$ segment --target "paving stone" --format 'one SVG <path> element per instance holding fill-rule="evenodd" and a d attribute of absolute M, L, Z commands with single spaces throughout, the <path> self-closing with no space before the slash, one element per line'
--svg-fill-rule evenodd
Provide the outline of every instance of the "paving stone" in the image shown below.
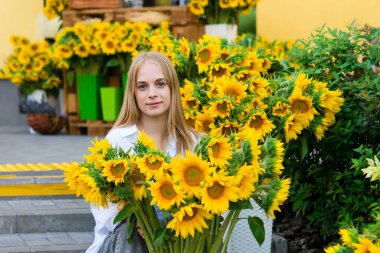
<path fill-rule="evenodd" d="M 35 184 L 36 181 L 35 178 L 0 178 L 0 185 L 14 185 L 31 184 Z"/>
<path fill-rule="evenodd" d="M 27 253 L 31 252 L 30 247 L 19 247 L 13 246 L 15 247 L 4 247 L 4 248 L 0 246 L 0 253 Z"/>
<path fill-rule="evenodd" d="M 17 234 L 0 234 L 0 247 L 13 246 L 15 247 L 26 246 L 25 243 L 21 237 Z"/>
<path fill-rule="evenodd" d="M 80 244 L 92 244 L 92 243 L 94 239 L 94 233 L 92 232 L 68 232 L 67 234 L 75 241 Z"/>
<path fill-rule="evenodd" d="M 60 245 L 65 244 L 63 245 L 72 244 L 76 244 L 76 241 L 71 238 L 67 233 L 60 233 L 62 234 L 54 233 L 51 233 L 47 234 L 47 239 L 51 242 L 56 245 Z"/>
<path fill-rule="evenodd" d="M 60 178 L 35 178 L 35 183 L 38 184 L 65 184 L 63 177 L 58 177 Z"/>
<path fill-rule="evenodd" d="M 6 211 L 9 213 L 2 212 L 4 213 L 0 214 L 0 234 L 5 234 L 16 233 L 16 214 L 12 212 Z"/>

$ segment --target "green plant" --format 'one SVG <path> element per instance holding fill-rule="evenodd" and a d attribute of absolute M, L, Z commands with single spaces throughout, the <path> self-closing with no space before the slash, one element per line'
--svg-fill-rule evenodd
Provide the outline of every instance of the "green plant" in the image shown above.
<path fill-rule="evenodd" d="M 301 160 L 299 145 L 294 144 L 289 146 L 287 153 L 286 173 L 292 177 L 293 181 L 290 200 L 294 210 L 300 210 L 313 222 L 321 227 L 321 234 L 325 236 L 332 235 L 341 222 L 350 222 L 357 224 L 367 221 L 370 210 L 378 207 L 379 191 L 373 189 L 373 184 L 367 180 L 363 180 L 358 166 L 351 166 L 351 161 L 354 157 L 356 148 L 360 146 L 376 149 L 380 141 L 380 112 L 379 108 L 380 90 L 380 77 L 379 73 L 380 61 L 380 30 L 368 26 L 360 27 L 352 23 L 346 31 L 321 27 L 307 40 L 300 41 L 291 51 L 291 61 L 296 62 L 302 70 L 311 77 L 328 83 L 330 89 L 339 88 L 344 92 L 345 102 L 340 113 L 336 114 L 336 124 L 326 132 L 325 138 L 318 142 L 306 138 L 309 154 Z"/>

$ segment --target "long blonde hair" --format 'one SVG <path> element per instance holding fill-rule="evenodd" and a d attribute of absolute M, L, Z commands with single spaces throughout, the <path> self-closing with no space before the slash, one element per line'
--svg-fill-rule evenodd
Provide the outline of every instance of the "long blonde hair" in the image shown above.
<path fill-rule="evenodd" d="M 189 128 L 186 123 L 181 102 L 179 85 L 179 81 L 175 70 L 169 59 L 159 52 L 141 52 L 132 62 L 131 66 L 128 73 L 127 85 L 122 106 L 118 118 L 114 124 L 113 128 L 125 127 L 133 124 L 137 124 L 140 117 L 140 112 L 135 99 L 134 93 L 137 81 L 137 75 L 142 65 L 148 61 L 153 63 L 159 67 L 163 74 L 170 90 L 171 98 L 168 114 L 167 130 L 165 144 L 167 144 L 168 136 L 172 136 L 177 144 L 177 154 L 182 153 L 184 150 L 193 148 L 195 143 L 193 138 L 196 134 L 193 129 Z"/>

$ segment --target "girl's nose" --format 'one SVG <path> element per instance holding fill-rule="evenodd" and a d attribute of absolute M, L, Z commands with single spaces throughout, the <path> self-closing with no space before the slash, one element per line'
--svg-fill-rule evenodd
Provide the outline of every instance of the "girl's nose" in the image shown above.
<path fill-rule="evenodd" d="M 154 85 L 149 85 L 149 94 L 148 92 L 149 98 L 153 98 L 157 97 L 155 87 Z"/>

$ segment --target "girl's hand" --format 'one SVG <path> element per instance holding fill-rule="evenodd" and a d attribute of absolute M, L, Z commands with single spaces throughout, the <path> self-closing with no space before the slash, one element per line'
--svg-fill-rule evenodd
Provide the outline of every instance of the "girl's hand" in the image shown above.
<path fill-rule="evenodd" d="M 144 233 L 142 229 L 139 224 L 136 224 L 136 228 L 139 235 L 145 240 Z"/>

